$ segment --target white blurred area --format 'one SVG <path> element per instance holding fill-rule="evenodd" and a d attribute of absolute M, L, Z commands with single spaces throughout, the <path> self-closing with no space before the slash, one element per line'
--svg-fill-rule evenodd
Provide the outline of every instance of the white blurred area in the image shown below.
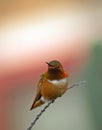
<path fill-rule="evenodd" d="M 62 4 L 63 8 L 60 8 L 60 4 L 56 6 L 52 9 L 51 7 L 48 9 L 45 8 L 44 12 L 39 11 L 35 13 L 33 10 L 27 12 L 30 12 L 26 14 L 27 11 L 21 11 L 21 15 L 17 15 L 17 11 L 16 13 L 11 13 L 8 17 L 4 16 L 4 24 L 3 22 L 3 18 L 2 21 L 0 33 L 0 62 L 2 62 L 2 65 L 1 74 L 7 74 L 7 68 L 14 68 L 14 72 L 21 62 L 25 62 L 26 64 L 26 57 L 30 63 L 29 59 L 33 56 L 34 56 L 35 64 L 36 65 L 37 61 L 39 64 L 39 60 L 43 61 L 44 60 L 48 60 L 52 57 L 53 59 L 57 57 L 59 58 L 60 56 L 65 57 L 67 52 L 67 55 L 73 47 L 73 46 L 77 46 L 77 45 L 79 41 L 79 46 L 83 46 L 82 52 L 85 48 L 87 49 L 92 38 L 96 38 L 101 37 L 102 32 L 100 28 L 102 27 L 101 24 L 102 19 L 100 15 L 102 9 L 97 6 L 93 3 L 93 6 L 89 6 L 86 2 L 85 6 L 80 5 L 79 3 L 78 7 L 74 5 L 73 9 L 67 3 L 64 9 L 64 6 L 66 4 Z M 45 56 L 49 54 L 49 58 Z M 18 14 L 20 13 L 19 11 Z M 15 61 L 16 58 L 16 63 Z"/>
<path fill-rule="evenodd" d="M 90 1 L 82 2 L 81 1 L 77 2 L 68 2 L 61 0 L 59 3 L 57 0 L 50 2 L 42 0 L 42 2 L 32 1 L 14 0 L 16 2 L 4 0 L 4 2 L 2 1 L 0 6 L 1 7 L 0 39 L 0 75 L 1 79 L 9 76 L 14 74 L 25 72 L 30 69 L 39 71 L 39 67 L 41 68 L 45 61 L 50 61 L 50 59 L 60 59 L 67 62 L 67 58 L 73 54 L 73 56 L 78 55 L 74 52 L 74 48 L 78 48 L 78 50 L 82 56 L 87 53 L 88 49 L 90 51 L 91 41 L 93 39 L 101 38 L 102 34 L 102 19 L 101 15 L 102 9 L 101 2 Z M 32 130 L 46 130 L 51 129 L 62 130 L 96 130 L 95 127 L 91 111 L 90 104 L 88 97 L 87 97 L 85 88 L 78 87 L 73 89 L 68 92 L 61 98 L 60 98 L 52 105 L 48 109 L 38 121 Z M 28 87 L 35 83 L 27 84 L 25 83 L 23 87 L 22 86 L 18 87 L 15 83 L 15 89 L 9 91 L 7 98 L 3 99 L 8 102 L 6 111 L 8 124 L 8 129 L 13 130 L 22 130 L 27 128 L 30 123 L 35 117 L 39 112 L 42 107 L 30 112 L 29 109 L 33 99 L 35 89 L 33 92 L 34 87 Z M 2 86 L 3 89 L 7 89 L 7 87 L 3 88 L 5 86 Z M 8 83 L 8 89 L 11 87 Z M 27 82 L 25 80 L 23 78 L 23 82 Z M 26 3 L 23 6 L 23 2 Z M 4 10 L 2 9 L 4 5 Z M 36 76 L 36 72 L 34 75 Z M 13 78 L 13 76 L 10 77 Z"/>
<path fill-rule="evenodd" d="M 16 13 L 18 12 L 13 12 L 6 17 L 1 17 L 1 23 L 0 28 L 1 26 L 0 33 L 0 37 L 1 49 L 0 51 L 2 55 L 5 59 L 5 55 L 6 55 L 8 59 L 8 56 L 18 56 L 25 52 L 27 52 L 31 51 L 36 52 L 40 51 L 41 54 L 42 51 L 47 51 L 51 50 L 49 46 L 50 42 L 52 45 L 51 44 L 52 49 L 57 48 L 63 48 L 63 44 L 65 45 L 64 41 L 67 42 L 68 49 L 71 45 L 69 44 L 73 41 L 81 39 L 88 41 L 89 40 L 93 37 L 99 36 L 99 34 L 102 34 L 102 32 L 100 28 L 102 27 L 101 24 L 102 19 L 101 15 L 102 9 L 100 3 L 94 1 L 84 2 L 84 4 L 80 3 L 80 1 L 77 3 L 79 3 L 77 8 L 77 5 L 75 1 L 74 8 L 71 8 L 73 4 L 72 4 L 70 8 L 70 3 L 68 6 L 68 1 L 66 5 L 65 5 L 64 1 L 62 1 L 56 8 L 56 4 L 51 6 L 48 10 L 48 7 L 41 11 L 33 12 L 36 11 L 32 9 L 29 11 L 27 10 L 29 13 L 26 14 L 26 10 Z M 51 3 L 47 2 L 48 6 Z M 63 6 L 61 8 L 61 3 L 62 3 Z M 47 6 L 45 3 L 45 7 Z M 60 45 L 59 47 L 59 43 L 60 41 Z M 50 8 L 53 7 L 52 9 Z"/>

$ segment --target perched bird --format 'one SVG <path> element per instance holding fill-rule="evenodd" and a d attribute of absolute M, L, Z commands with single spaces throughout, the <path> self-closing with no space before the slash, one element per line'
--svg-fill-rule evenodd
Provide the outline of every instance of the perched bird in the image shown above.
<path fill-rule="evenodd" d="M 48 70 L 43 74 L 42 74 L 40 79 L 37 85 L 36 94 L 34 101 L 30 109 L 31 110 L 37 107 L 42 105 L 43 104 L 47 101 L 48 101 L 58 98 L 56 97 L 60 97 L 66 92 L 68 85 L 68 74 L 64 71 L 63 67 L 59 61 L 55 60 L 54 60 L 50 62 L 46 62 L 48 66 Z"/>

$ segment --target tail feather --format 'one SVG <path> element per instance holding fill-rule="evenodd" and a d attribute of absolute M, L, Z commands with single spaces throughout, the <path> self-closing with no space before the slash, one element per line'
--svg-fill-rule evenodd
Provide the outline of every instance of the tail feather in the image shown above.
<path fill-rule="evenodd" d="M 41 100 L 37 100 L 39 101 L 33 103 L 30 109 L 31 110 L 44 104 L 45 102 Z"/>

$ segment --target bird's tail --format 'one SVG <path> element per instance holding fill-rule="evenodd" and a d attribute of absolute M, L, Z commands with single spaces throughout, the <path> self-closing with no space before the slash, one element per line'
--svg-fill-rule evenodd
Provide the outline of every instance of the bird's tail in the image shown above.
<path fill-rule="evenodd" d="M 39 101 L 33 103 L 30 109 L 31 110 L 44 104 L 45 102 L 41 100 L 37 100 Z"/>

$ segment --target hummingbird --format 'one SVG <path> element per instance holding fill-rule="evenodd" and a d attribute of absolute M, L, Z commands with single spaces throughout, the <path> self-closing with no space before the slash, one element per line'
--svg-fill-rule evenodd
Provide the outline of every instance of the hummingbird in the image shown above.
<path fill-rule="evenodd" d="M 45 102 L 50 101 L 57 98 L 62 96 L 66 91 L 68 86 L 68 73 L 65 72 L 62 65 L 59 61 L 55 60 L 54 60 L 50 62 L 46 62 L 46 63 L 48 66 L 48 68 L 46 72 L 42 74 L 36 88 L 36 93 L 33 104 L 32 105 L 30 109 L 31 110 L 44 104 Z"/>

